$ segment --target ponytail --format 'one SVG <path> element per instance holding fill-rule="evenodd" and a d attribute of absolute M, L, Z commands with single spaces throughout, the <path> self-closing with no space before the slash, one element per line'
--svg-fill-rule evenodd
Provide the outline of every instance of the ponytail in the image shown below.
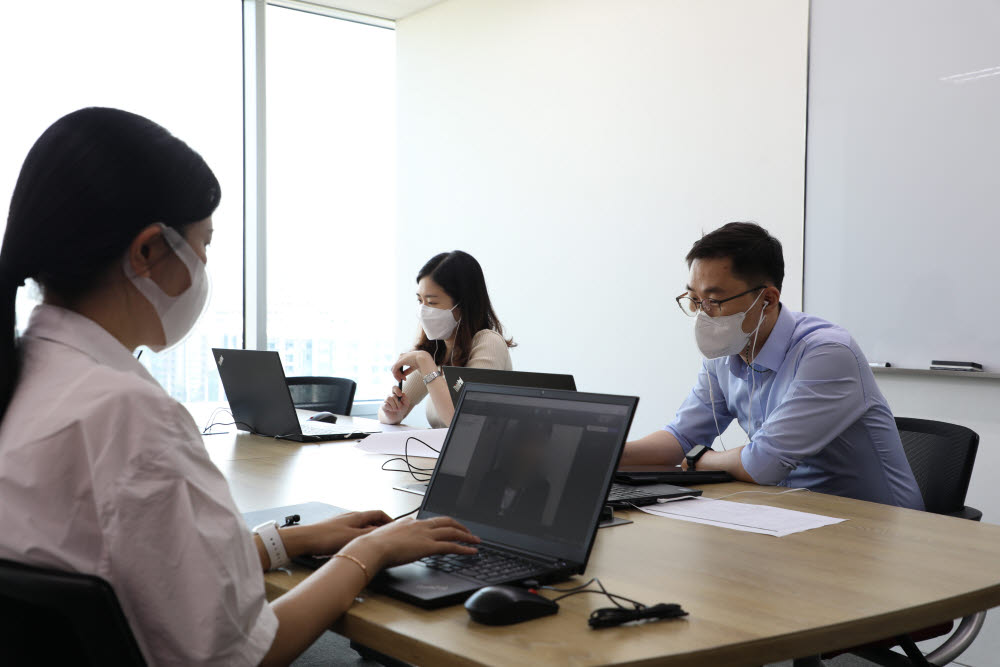
<path fill-rule="evenodd" d="M 17 348 L 15 302 L 18 288 L 28 277 L 38 282 L 45 294 L 54 294 L 69 302 L 87 293 L 113 262 L 119 261 L 137 234 L 148 225 L 159 222 L 180 229 L 211 216 L 222 196 L 218 181 L 201 156 L 161 126 L 141 116 L 111 108 L 85 108 L 61 117 L 42 134 L 28 153 L 15 186 L 0 255 L 0 421 L 16 389 L 20 360 Z"/>

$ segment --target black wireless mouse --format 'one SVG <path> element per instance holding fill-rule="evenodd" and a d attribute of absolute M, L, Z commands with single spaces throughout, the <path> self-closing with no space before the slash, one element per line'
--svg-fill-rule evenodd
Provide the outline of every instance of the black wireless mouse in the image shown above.
<path fill-rule="evenodd" d="M 560 607 L 557 603 L 529 590 L 513 586 L 500 585 L 482 588 L 465 601 L 465 607 L 474 621 L 488 625 L 508 625 L 557 613 Z"/>
<path fill-rule="evenodd" d="M 319 412 L 309 417 L 309 421 L 317 421 L 329 423 L 337 423 L 337 416 L 329 412 Z"/>

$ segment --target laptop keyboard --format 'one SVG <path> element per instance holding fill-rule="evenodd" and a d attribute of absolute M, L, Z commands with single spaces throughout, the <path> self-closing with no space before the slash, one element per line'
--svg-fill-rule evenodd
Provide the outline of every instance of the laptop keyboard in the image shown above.
<path fill-rule="evenodd" d="M 343 433 L 348 433 L 352 431 L 329 423 L 310 421 L 300 421 L 302 435 L 323 435 Z"/>
<path fill-rule="evenodd" d="M 472 555 L 448 554 L 439 554 L 426 557 L 418 561 L 427 567 L 445 572 L 458 574 L 487 583 L 505 581 L 511 581 L 539 574 L 547 569 L 543 564 L 506 552 L 494 549 L 482 544 L 475 545 L 479 553 Z"/>
<path fill-rule="evenodd" d="M 623 500 L 628 500 L 640 498 L 644 498 L 657 495 L 646 491 L 644 492 L 642 487 L 638 486 L 615 483 L 613 483 L 608 496 L 608 501 L 611 502 Z"/>

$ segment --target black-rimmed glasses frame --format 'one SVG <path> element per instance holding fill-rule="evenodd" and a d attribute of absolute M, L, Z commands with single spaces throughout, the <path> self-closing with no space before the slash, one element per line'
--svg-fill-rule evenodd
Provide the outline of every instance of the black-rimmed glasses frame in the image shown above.
<path fill-rule="evenodd" d="M 675 300 L 678 306 L 685 315 L 693 317 L 700 310 L 711 316 L 715 312 L 721 312 L 721 308 L 724 303 L 737 299 L 762 289 L 766 289 L 767 285 L 760 285 L 739 294 L 720 300 L 708 298 L 704 299 L 696 299 L 685 293 L 676 297 Z M 708 309 L 705 308 L 707 303 Z"/>

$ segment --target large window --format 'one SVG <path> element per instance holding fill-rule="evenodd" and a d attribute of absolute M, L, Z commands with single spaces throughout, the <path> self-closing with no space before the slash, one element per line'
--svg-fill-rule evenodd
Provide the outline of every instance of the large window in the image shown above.
<path fill-rule="evenodd" d="M 209 310 L 183 345 L 162 355 L 145 352 L 141 359 L 170 393 L 180 400 L 219 400 L 222 395 L 210 351 L 211 346 L 242 347 L 242 256 L 243 240 L 242 201 L 242 36 L 241 7 L 239 1 L 172 0 L 168 3 L 121 0 L 82 2 L 75 0 L 0 2 L 0 90 L 4 91 L 0 128 L 0 231 L 6 223 L 6 211 L 20 167 L 32 143 L 48 125 L 66 113 L 85 106 L 113 106 L 144 115 L 161 124 L 201 153 L 222 183 L 222 202 L 214 217 L 215 239 L 208 253 L 213 298 Z M 23 328 L 39 295 L 35 286 L 19 292 L 18 325 Z"/>
<path fill-rule="evenodd" d="M 354 378 L 358 383 L 357 399 L 382 398 L 393 382 L 388 368 L 399 352 L 395 348 L 395 35 L 393 31 L 277 7 L 266 8 L 267 159 L 267 347 L 280 353 L 288 375 L 330 375 Z"/>
<path fill-rule="evenodd" d="M 388 366 L 395 357 L 395 36 L 393 31 L 269 5 L 265 10 L 266 152 L 262 154 L 267 174 L 266 323 L 268 348 L 280 351 L 288 375 L 338 375 L 357 380 L 357 399 L 382 398 L 391 383 Z M 219 401 L 224 397 L 211 355 L 211 347 L 244 347 L 243 332 L 256 327 L 244 314 L 244 85 L 243 10 L 255 7 L 240 0 L 173 0 L 167 3 L 131 0 L 0 2 L 0 88 L 5 94 L 0 112 L 0 201 L 5 212 L 22 162 L 33 141 L 58 117 L 84 106 L 112 106 L 142 114 L 165 126 L 203 155 L 221 182 L 224 197 L 214 217 L 215 237 L 208 256 L 213 295 L 208 310 L 184 344 L 166 354 L 143 353 L 141 360 L 172 396 L 183 401 Z M 23 328 L 39 295 L 35 286 L 19 292 L 18 325 Z M 252 230 L 260 223 L 252 214 L 246 224 Z M 0 233 L 7 217 L 0 215 Z"/>

